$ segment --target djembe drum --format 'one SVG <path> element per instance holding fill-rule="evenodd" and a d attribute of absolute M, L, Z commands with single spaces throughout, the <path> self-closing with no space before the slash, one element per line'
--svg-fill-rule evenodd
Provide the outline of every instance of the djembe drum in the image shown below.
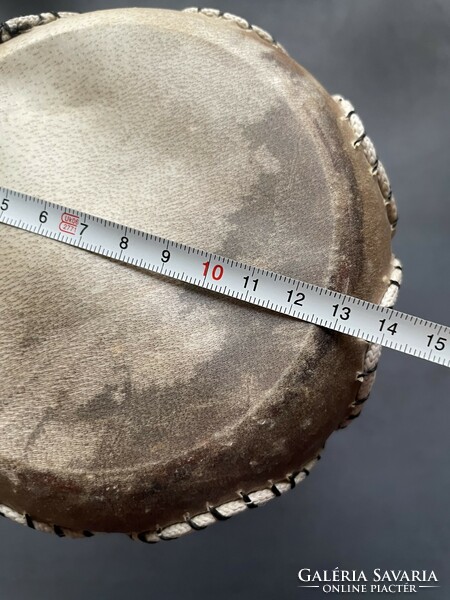
<path fill-rule="evenodd" d="M 0 509 L 2 514 L 35 528 L 63 535 L 90 535 L 94 532 L 124 532 L 148 542 L 176 537 L 275 498 L 306 477 L 330 434 L 358 415 L 374 378 L 380 348 L 363 341 L 224 297 L 3 225 L 0 229 L 0 402 Z M 268 33 L 238 17 L 212 10 L 124 9 L 75 15 L 50 13 L 2 23 L 0 54 L 0 183 L 4 186 L 380 304 L 394 304 L 401 267 L 392 257 L 390 241 L 396 220 L 395 204 L 385 171 L 350 102 L 329 95 Z"/>

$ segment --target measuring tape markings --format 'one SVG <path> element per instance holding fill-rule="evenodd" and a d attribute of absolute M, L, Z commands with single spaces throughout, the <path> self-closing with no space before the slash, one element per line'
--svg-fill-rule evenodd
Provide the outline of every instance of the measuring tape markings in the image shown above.
<path fill-rule="evenodd" d="M 98 217 L 2 187 L 0 187 L 0 222 L 154 272 L 308 322 L 375 343 L 445 366 L 450 367 L 450 328 L 382 306 L 257 267 L 132 228 Z"/>

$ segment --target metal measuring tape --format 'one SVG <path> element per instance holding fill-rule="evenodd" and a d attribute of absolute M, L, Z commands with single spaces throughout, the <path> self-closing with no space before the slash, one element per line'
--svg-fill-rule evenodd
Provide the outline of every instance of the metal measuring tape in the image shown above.
<path fill-rule="evenodd" d="M 194 285 L 337 331 L 450 367 L 450 328 L 388 308 L 218 255 L 113 222 L 2 187 L 0 187 L 0 223 L 12 226 Z"/>

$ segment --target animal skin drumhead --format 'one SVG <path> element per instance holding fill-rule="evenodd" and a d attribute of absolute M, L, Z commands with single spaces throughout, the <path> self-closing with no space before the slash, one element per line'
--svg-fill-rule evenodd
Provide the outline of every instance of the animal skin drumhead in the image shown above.
<path fill-rule="evenodd" d="M 330 433 L 358 414 L 371 386 L 379 350 L 367 342 L 299 321 L 4 225 L 0 227 L 0 512 L 30 526 L 59 533 L 127 532 L 149 541 L 174 537 L 277 497 L 307 475 Z M 391 254 L 391 235 L 395 222 L 395 205 L 384 169 L 350 102 L 332 96 L 266 32 L 235 16 L 207 10 L 172 11 L 138 8 L 75 14 L 48 14 L 11 21 L 1 30 L 0 59 L 0 183 L 4 186 L 241 261 L 377 303 L 386 302 L 396 264 Z"/>

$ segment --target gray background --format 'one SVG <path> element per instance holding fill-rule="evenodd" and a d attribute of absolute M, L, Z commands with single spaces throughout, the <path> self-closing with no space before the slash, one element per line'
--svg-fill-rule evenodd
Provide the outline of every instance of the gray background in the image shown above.
<path fill-rule="evenodd" d="M 450 598 L 450 476 L 449 463 L 450 377 L 447 369 L 385 349 L 374 392 L 360 419 L 343 432 L 336 432 L 330 439 L 322 461 L 305 484 L 268 506 L 171 543 L 148 546 L 114 534 L 76 542 L 38 533 L 4 520 L 0 521 L 0 599 L 73 598 L 181 598 L 185 599 L 282 598 L 305 599 L 323 597 L 320 591 L 299 589 L 296 574 L 300 568 L 327 569 L 435 569 L 442 588 L 423 591 L 417 596 L 432 600 Z M 450 91 L 450 0 L 281 0 L 253 1 L 223 0 L 213 7 L 239 14 L 271 32 L 301 64 L 311 71 L 331 92 L 339 92 L 353 101 L 388 170 L 399 205 L 400 220 L 394 248 L 404 265 L 405 279 L 397 308 L 442 323 L 448 322 L 450 287 L 448 264 L 450 223 L 449 195 Z M 0 19 L 47 10 L 88 10 L 126 5 L 124 0 L 95 1 L 1 0 Z M 159 0 L 138 5 L 177 8 L 188 6 L 188 2 Z"/>

